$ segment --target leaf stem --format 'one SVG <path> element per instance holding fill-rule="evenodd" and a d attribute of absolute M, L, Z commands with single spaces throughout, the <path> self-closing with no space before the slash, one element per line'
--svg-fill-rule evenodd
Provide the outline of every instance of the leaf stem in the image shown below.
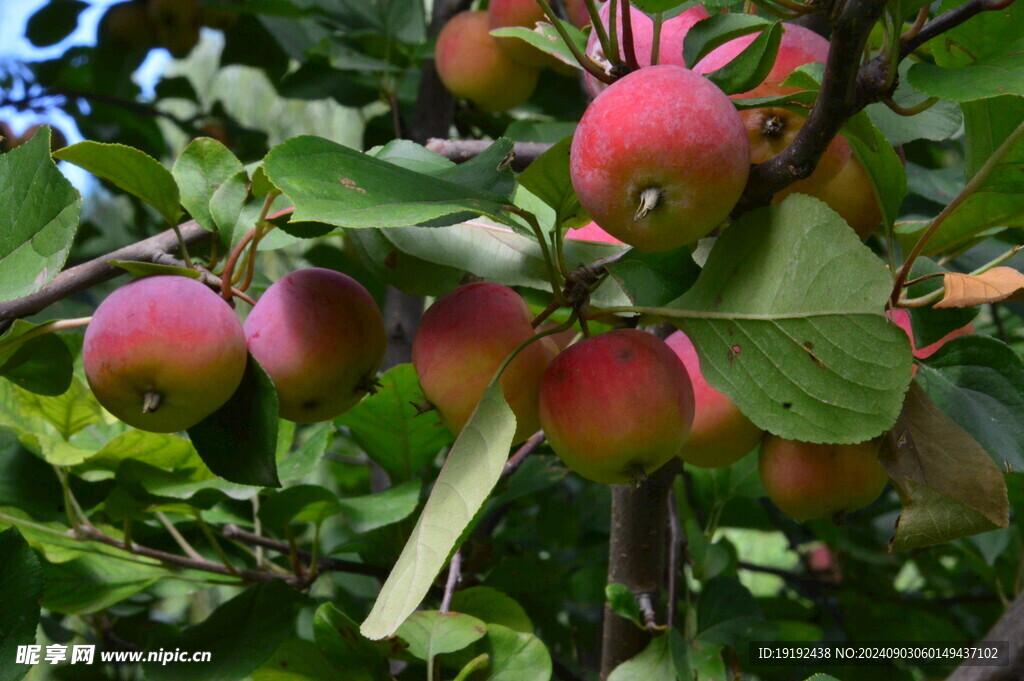
<path fill-rule="evenodd" d="M 178 244 L 181 252 L 182 258 L 188 268 L 193 268 L 193 263 L 190 256 L 187 244 L 178 225 L 171 223 L 170 226 L 173 230 L 178 241 Z"/>
<path fill-rule="evenodd" d="M 504 207 L 504 209 L 520 217 L 528 223 L 539 243 L 548 273 L 550 283 L 555 300 L 563 300 L 561 279 L 540 225 L 535 215 L 530 212 L 510 204 Z"/>
<path fill-rule="evenodd" d="M 197 560 L 202 560 L 203 558 L 180 533 L 174 525 L 169 520 L 164 513 L 156 510 L 155 514 L 158 520 L 186 555 Z"/>
<path fill-rule="evenodd" d="M 51 333 L 64 330 L 88 325 L 91 321 L 92 317 L 77 318 L 64 320 L 55 320 L 46 322 L 9 341 L 0 344 L 0 352 L 9 352 L 31 339 Z"/>

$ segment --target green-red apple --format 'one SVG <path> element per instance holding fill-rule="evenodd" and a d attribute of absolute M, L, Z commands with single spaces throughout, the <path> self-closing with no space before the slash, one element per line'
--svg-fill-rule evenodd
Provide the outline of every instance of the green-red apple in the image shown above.
<path fill-rule="evenodd" d="M 697 352 L 689 338 L 682 331 L 671 334 L 666 340 L 667 344 L 683 362 L 693 387 L 695 401 L 693 426 L 690 435 L 680 451 L 680 457 L 688 463 L 705 468 L 717 468 L 731 465 L 753 450 L 761 440 L 764 431 L 751 422 L 726 395 L 712 388 L 703 377 Z"/>
<path fill-rule="evenodd" d="M 373 298 L 361 284 L 345 274 L 322 268 L 308 268 L 293 272 L 280 279 L 267 289 L 247 317 L 244 327 L 249 350 L 271 378 L 278 392 L 280 417 L 300 423 L 310 423 L 332 419 L 354 406 L 373 388 L 376 375 L 382 365 L 386 343 L 386 334 L 381 314 Z"/>
<path fill-rule="evenodd" d="M 559 354 L 545 372 L 540 388 L 540 420 L 550 445 L 568 467 L 588 479 L 603 483 L 624 484 L 637 482 L 662 466 L 678 454 L 690 431 L 694 416 L 694 394 L 684 366 L 674 352 L 660 339 L 644 332 L 626 329 L 613 331 L 578 342 Z"/>
<path fill-rule="evenodd" d="M 880 496 L 888 478 L 877 458 L 881 441 L 877 439 L 852 445 L 814 444 L 783 439 L 776 436 L 767 436 L 761 446 L 759 462 L 760 475 L 767 495 L 780 510 L 799 521 L 829 518 L 865 507 Z"/>
<path fill-rule="evenodd" d="M 478 282 L 461 286 L 438 299 L 423 315 L 412 346 L 412 360 L 425 396 L 437 409 L 445 426 L 454 434 L 458 435 L 478 404 L 488 384 L 501 364 L 521 344 L 535 335 L 528 306 L 519 294 L 507 287 L 492 283 Z M 515 442 L 522 442 L 540 429 L 537 401 L 539 384 L 544 371 L 558 350 L 550 337 L 544 337 L 529 345 L 518 354 L 504 371 L 500 380 L 504 396 L 516 417 L 517 423 Z"/>
<path fill-rule="evenodd" d="M 643 251 L 664 251 L 694 242 L 721 224 L 739 199 L 749 174 L 750 148 L 744 124 L 729 98 L 708 80 L 678 65 L 660 65 L 643 68 L 622 78 L 603 91 L 586 110 L 575 133 L 570 150 L 570 174 L 582 207 L 608 234 Z"/>
<path fill-rule="evenodd" d="M 243 328 L 234 312 L 221 297 L 196 280 L 178 276 L 162 275 L 142 278 L 117 289 L 99 305 L 85 333 L 83 348 L 83 363 L 87 380 L 98 401 L 116 417 L 137 428 L 153 432 L 175 432 L 190 428 L 223 405 L 234 392 L 242 379 L 247 360 Z"/>
<path fill-rule="evenodd" d="M 464 11 L 451 18 L 438 35 L 435 57 L 436 70 L 445 87 L 455 96 L 473 101 L 482 111 L 494 112 L 512 109 L 526 102 L 535 89 L 539 72 L 537 68 L 516 61 L 507 55 L 490 34 L 490 24 L 486 11 Z"/>

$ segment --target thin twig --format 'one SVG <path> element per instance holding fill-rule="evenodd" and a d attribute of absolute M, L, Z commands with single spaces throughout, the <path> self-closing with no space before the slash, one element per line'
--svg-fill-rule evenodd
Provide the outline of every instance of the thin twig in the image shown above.
<path fill-rule="evenodd" d="M 244 530 L 233 524 L 228 524 L 219 529 L 224 538 L 235 539 L 254 546 L 260 546 L 288 556 L 291 552 L 291 548 L 288 543 L 270 538 L 259 536 Z M 364 575 L 383 579 L 387 577 L 390 571 L 385 568 L 379 568 L 371 565 L 321 556 L 318 560 L 320 572 L 330 571 Z M 311 559 L 311 554 L 301 549 L 296 549 L 295 554 L 307 562 Z"/>
<path fill-rule="evenodd" d="M 158 520 L 186 555 L 196 560 L 204 560 L 203 556 L 197 552 L 169 520 L 164 513 L 156 510 L 155 514 Z"/>
<path fill-rule="evenodd" d="M 538 431 L 527 440 L 507 461 L 501 474 L 501 478 L 506 478 L 516 471 L 525 459 L 543 444 L 545 440 L 545 435 L 543 431 Z"/>
<path fill-rule="evenodd" d="M 670 489 L 667 496 L 669 527 L 669 558 L 667 596 L 668 601 L 667 608 L 667 625 L 670 629 L 674 626 L 677 604 L 677 585 L 679 574 L 679 568 L 681 548 L 681 540 L 682 534 L 679 521 L 678 512 L 674 490 Z"/>
<path fill-rule="evenodd" d="M 450 562 L 448 576 L 442 600 L 439 609 L 440 614 L 447 614 L 450 609 L 451 601 L 458 584 L 461 580 L 461 550 L 457 550 L 452 556 Z"/>

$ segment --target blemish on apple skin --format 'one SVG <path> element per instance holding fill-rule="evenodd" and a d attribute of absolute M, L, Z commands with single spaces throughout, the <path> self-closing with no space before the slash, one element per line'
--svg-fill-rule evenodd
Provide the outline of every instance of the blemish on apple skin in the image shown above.
<path fill-rule="evenodd" d="M 339 178 L 339 181 L 344 188 L 350 189 L 362 194 L 367 194 L 367 191 L 356 184 L 356 182 L 349 178 Z"/>

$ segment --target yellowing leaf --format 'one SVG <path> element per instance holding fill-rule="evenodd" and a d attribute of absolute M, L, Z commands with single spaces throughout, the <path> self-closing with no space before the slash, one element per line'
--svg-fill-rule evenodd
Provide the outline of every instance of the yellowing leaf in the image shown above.
<path fill-rule="evenodd" d="M 948 272 L 943 275 L 945 293 L 943 299 L 934 305 L 935 308 L 949 308 L 970 307 L 982 304 L 1009 300 L 1013 301 L 1024 300 L 1024 274 L 1010 267 L 997 267 L 978 275 Z"/>

